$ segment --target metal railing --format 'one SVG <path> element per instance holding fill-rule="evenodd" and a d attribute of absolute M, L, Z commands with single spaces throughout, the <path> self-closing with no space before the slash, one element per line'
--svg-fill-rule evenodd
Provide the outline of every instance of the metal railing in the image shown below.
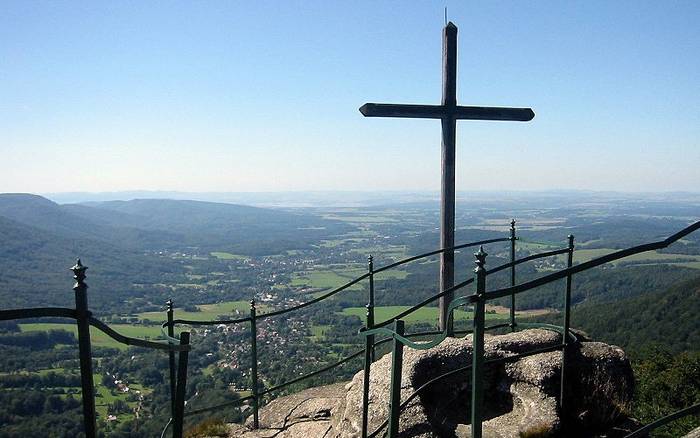
<path fill-rule="evenodd" d="M 472 436 L 478 438 L 482 436 L 483 379 L 484 365 L 497 361 L 509 361 L 549 351 L 562 350 L 560 408 L 565 410 L 563 390 L 566 378 L 566 352 L 569 345 L 577 340 L 570 330 L 572 278 L 574 274 L 638 253 L 664 248 L 700 228 L 698 221 L 666 239 L 618 251 L 579 264 L 573 265 L 574 237 L 568 236 L 567 245 L 561 248 L 533 254 L 517 259 L 516 254 L 516 221 L 511 220 L 509 237 L 487 239 L 432 251 L 403 259 L 376 269 L 372 256 L 368 256 L 367 273 L 313 299 L 291 307 L 258 314 L 255 301 L 251 301 L 249 317 L 204 321 L 175 318 L 172 299 L 167 302 L 167 320 L 161 325 L 166 343 L 153 342 L 123 336 L 92 316 L 87 307 L 85 268 L 79 261 L 73 268 L 75 277 L 76 308 L 37 308 L 0 311 L 0 320 L 46 317 L 65 317 L 77 320 L 81 370 L 85 427 L 88 438 L 94 437 L 96 432 L 94 398 L 84 394 L 94 394 L 89 333 L 90 324 L 120 343 L 168 351 L 171 401 L 171 417 L 163 431 L 163 436 L 171 425 L 174 438 L 182 438 L 184 418 L 250 402 L 253 410 L 253 428 L 259 428 L 259 409 L 262 397 L 336 368 L 364 354 L 363 379 L 362 438 L 377 437 L 384 429 L 391 438 L 397 435 L 401 409 L 433 383 L 462 371 L 472 370 Z M 266 389 L 261 384 L 258 373 L 257 328 L 258 321 L 287 314 L 323 301 L 365 280 L 369 281 L 365 326 L 360 332 L 364 337 L 364 348 L 322 368 Z M 185 411 L 185 392 L 190 332 L 183 332 L 175 339 L 175 327 L 179 324 L 198 326 L 250 324 L 251 378 L 251 395 L 216 405 Z M 375 323 L 375 275 L 390 269 L 443 253 L 477 246 L 475 275 L 415 305 L 380 323 Z M 405 400 L 400 402 L 401 363 L 403 347 L 426 349 L 436 346 L 449 336 L 473 333 L 474 352 L 471 364 L 436 377 L 424 384 Z M 516 323 L 516 294 L 565 278 L 566 282 L 564 294 L 564 326 Z M 483 355 L 485 330 L 506 329 L 513 331 L 519 328 L 540 327 L 561 332 L 561 344 L 539 349 L 500 359 L 486 360 Z M 389 418 L 371 433 L 368 429 L 369 375 L 377 347 L 390 342 L 393 349 L 390 412 Z M 451 293 L 464 288 L 473 283 L 476 287 L 476 293 L 455 299 L 449 307 L 450 322 L 444 331 L 429 331 L 405 334 L 403 318 Z M 516 267 L 525 262 L 567 254 L 565 269 L 520 284 L 516 284 Z M 509 322 L 489 326 L 485 325 L 486 301 L 510 296 Z M 510 262 L 486 270 L 486 254 L 483 245 L 509 242 Z M 453 331 L 454 310 L 465 305 L 473 305 L 472 329 Z M 489 291 L 485 288 L 487 276 L 505 270 L 510 270 L 510 286 Z M 653 428 L 678 418 L 672 415 L 647 426 Z M 432 341 L 417 343 L 410 338 L 436 336 Z M 700 409 L 695 406 L 686 409 L 688 415 Z M 376 335 L 388 335 L 385 339 L 376 340 Z M 386 328 L 393 323 L 393 329 Z"/>
<path fill-rule="evenodd" d="M 172 332 L 165 342 L 155 342 L 124 336 L 111 328 L 103 322 L 93 317 L 88 307 L 87 285 L 85 281 L 87 267 L 78 259 L 72 270 L 76 281 L 73 287 L 75 294 L 75 308 L 46 307 L 0 310 L 0 321 L 47 317 L 57 317 L 75 319 L 77 326 L 84 430 L 87 438 L 95 438 L 97 434 L 97 428 L 95 402 L 95 393 L 92 368 L 92 356 L 90 334 L 90 326 L 98 329 L 117 342 L 127 345 L 159 350 L 168 351 L 173 360 L 176 352 L 178 356 L 177 377 L 171 380 L 175 389 L 171 404 L 171 419 L 168 423 L 173 425 L 173 438 L 183 438 L 183 418 L 188 358 L 188 354 L 191 348 L 190 343 L 190 333 L 185 331 L 176 339 Z M 171 363 L 171 371 L 175 365 Z"/>
<path fill-rule="evenodd" d="M 471 370 L 471 437 L 481 438 L 483 433 L 484 367 L 485 363 L 517 360 L 522 357 L 561 349 L 562 357 L 559 405 L 561 412 L 565 410 L 566 354 L 568 347 L 577 340 L 570 329 L 572 275 L 636 254 L 664 248 L 700 228 L 700 222 L 696 222 L 664 240 L 649 243 L 614 252 L 573 266 L 574 237 L 569 235 L 567 248 L 538 254 L 515 260 L 514 253 L 515 244 L 514 222 L 511 222 L 511 262 L 488 271 L 485 266 L 487 254 L 481 246 L 475 255 L 476 265 L 474 278 L 456 285 L 453 290 L 461 288 L 472 282 L 476 283 L 476 293 L 455 299 L 448 308 L 448 313 L 453 320 L 456 308 L 466 305 L 473 305 L 472 347 L 472 363 L 434 378 L 420 387 L 401 402 L 402 359 L 404 346 L 415 349 L 426 350 L 437 346 L 449 336 L 449 327 L 430 342 L 415 343 L 404 335 L 404 321 L 398 318 L 394 320 L 394 329 L 376 326 L 372 328 L 368 325 L 361 333 L 368 339 L 380 334 L 389 335 L 393 345 L 393 350 L 389 398 L 389 418 L 370 434 L 368 429 L 367 419 L 370 361 L 365 364 L 365 390 L 363 402 L 363 425 L 362 436 L 370 438 L 378 436 L 386 427 L 387 436 L 394 438 L 398 435 L 401 410 L 426 387 L 450 375 L 467 370 Z M 487 301 L 511 296 L 511 330 L 520 327 L 541 327 L 562 333 L 562 344 L 538 349 L 513 356 L 485 361 L 484 348 L 484 331 L 494 327 L 485 327 L 485 305 Z M 566 277 L 564 297 L 564 327 L 545 324 L 516 324 L 514 319 L 515 295 Z M 515 275 L 511 270 L 511 286 L 490 291 L 486 287 L 487 275 L 532 259 L 567 253 L 567 268 L 521 284 L 515 284 Z M 626 438 L 641 436 L 656 428 L 682 417 L 700 412 L 700 405 L 694 405 L 658 420 L 630 434 Z"/>
<path fill-rule="evenodd" d="M 250 316 L 236 319 L 204 321 L 173 319 L 171 306 L 167 322 L 162 324 L 171 334 L 176 324 L 199 326 L 249 323 L 251 336 L 251 395 L 229 402 L 185 412 L 184 417 L 251 402 L 253 411 L 253 428 L 259 428 L 259 409 L 261 398 L 282 389 L 338 367 L 364 354 L 363 379 L 362 438 L 376 437 L 389 425 L 386 433 L 393 438 L 398 432 L 398 419 L 402 408 L 422 391 L 437 381 L 461 371 L 472 369 L 472 437 L 481 437 L 483 397 L 482 377 L 484 365 L 496 361 L 509 361 L 544 352 L 562 350 L 562 366 L 559 401 L 561 410 L 565 410 L 566 353 L 568 346 L 577 339 L 570 330 L 572 278 L 574 274 L 638 253 L 664 248 L 700 228 L 700 222 L 695 223 L 666 239 L 618 251 L 575 265 L 573 264 L 574 236 L 569 235 L 565 247 L 533 254 L 517 259 L 516 242 L 521 240 L 516 234 L 516 220 L 511 220 L 509 237 L 487 239 L 436 250 L 403 259 L 375 269 L 373 257 L 369 255 L 366 273 L 316 298 L 289 308 L 258 314 L 255 307 L 255 300 L 251 301 Z M 366 306 L 365 326 L 361 331 L 365 338 L 364 348 L 322 368 L 261 391 L 261 384 L 257 370 L 257 321 L 286 314 L 323 301 L 365 280 L 368 280 L 368 302 Z M 370 366 L 376 360 L 375 351 L 377 346 L 393 341 L 394 361 L 393 373 L 400 373 L 401 352 L 403 347 L 426 349 L 437 345 L 450 335 L 473 333 L 474 351 L 472 364 L 439 376 L 424 384 L 402 403 L 392 389 L 389 418 L 373 432 L 368 431 L 369 379 Z M 375 324 L 375 276 L 381 272 L 442 253 L 477 246 L 481 249 L 477 253 L 475 276 L 434 295 L 382 322 Z M 519 328 L 538 327 L 556 331 L 562 334 L 561 344 L 535 350 L 496 360 L 485 360 L 483 353 L 484 331 L 509 328 L 512 332 Z M 516 294 L 565 278 L 566 282 L 564 294 L 564 327 L 546 324 L 516 323 Z M 446 331 L 433 331 L 403 334 L 404 323 L 402 319 L 444 296 L 464 288 L 476 282 L 476 294 L 455 299 L 449 308 L 450 320 Z M 516 284 L 516 267 L 524 263 L 566 254 L 566 269 L 520 284 Z M 485 305 L 487 301 L 510 296 L 509 322 L 485 326 Z M 484 245 L 509 242 L 510 262 L 486 270 Z M 474 305 L 474 315 L 471 330 L 453 331 L 454 310 L 463 305 Z M 486 276 L 505 270 L 510 270 L 510 286 L 486 292 Z M 410 337 L 437 336 L 431 343 L 414 343 Z M 380 334 L 390 336 L 376 342 L 375 337 Z M 400 379 L 392 374 L 392 382 L 398 386 Z M 393 323 L 394 330 L 386 328 Z"/>
<path fill-rule="evenodd" d="M 262 390 L 258 372 L 257 331 L 258 321 L 291 313 L 325 300 L 363 281 L 368 279 L 367 327 L 382 327 L 417 310 L 464 285 L 469 284 L 471 280 L 444 291 L 402 312 L 391 319 L 379 324 L 374 325 L 375 289 L 374 281 L 377 274 L 417 260 L 426 258 L 446 252 L 492 243 L 512 241 L 510 237 L 502 237 L 483 240 L 462 244 L 449 248 L 440 249 L 409 257 L 375 269 L 372 255 L 368 257 L 368 272 L 311 300 L 291 307 L 258 314 L 255 300 L 251 300 L 249 316 L 235 319 L 202 320 L 174 319 L 172 308 L 172 300 L 168 302 L 169 309 L 167 321 L 162 324 L 163 329 L 173 334 L 176 324 L 184 324 L 194 326 L 250 324 L 251 378 L 250 387 L 251 395 L 219 404 L 184 412 L 184 417 L 218 410 L 250 402 L 253 410 L 253 428 L 259 428 L 259 407 L 262 398 L 287 387 L 336 368 L 364 354 L 366 362 L 368 357 L 373 361 L 376 346 L 388 342 L 390 338 L 375 343 L 374 338 L 368 337 L 364 348 L 320 369 L 313 371 L 272 387 Z M 414 333 L 415 336 L 436 334 L 437 332 Z"/>

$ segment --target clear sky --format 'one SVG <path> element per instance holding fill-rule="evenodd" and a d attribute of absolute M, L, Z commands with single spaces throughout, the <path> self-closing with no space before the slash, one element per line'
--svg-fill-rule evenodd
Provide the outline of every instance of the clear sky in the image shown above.
<path fill-rule="evenodd" d="M 700 1 L 587 1 L 573 2 L 471 1 L 439 2 L 417 1 L 294 1 L 82 2 L 7 0 L 0 7 L 0 190 L 29 192 L 147 190 L 220 191 L 351 190 L 438 190 L 440 175 L 440 123 L 434 120 L 364 119 L 357 110 L 364 102 L 439 103 L 441 92 L 441 36 L 445 5 L 459 30 L 458 101 L 464 105 L 531 106 L 537 115 L 531 123 L 462 121 L 458 123 L 457 186 L 461 190 L 540 189 L 603 189 L 633 191 L 700 190 Z"/>

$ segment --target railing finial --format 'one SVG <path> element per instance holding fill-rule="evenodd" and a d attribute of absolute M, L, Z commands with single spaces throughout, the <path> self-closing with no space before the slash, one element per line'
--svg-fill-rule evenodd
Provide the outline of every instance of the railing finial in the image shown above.
<path fill-rule="evenodd" d="M 476 262 L 475 260 L 476 267 L 474 271 L 477 273 L 485 269 L 484 266 L 485 266 L 485 262 L 486 256 L 489 254 L 484 251 L 483 246 L 480 246 L 479 249 L 474 255 L 476 258 Z"/>
<path fill-rule="evenodd" d="M 70 268 L 74 273 L 74 277 L 73 277 L 76 281 L 76 285 L 73 287 L 80 286 L 84 286 L 84 281 L 86 277 L 85 271 L 89 268 L 83 265 L 80 258 L 77 258 L 75 265 Z"/>
<path fill-rule="evenodd" d="M 165 303 L 167 307 L 167 311 L 173 311 L 174 307 L 174 303 L 172 299 L 173 298 L 169 298 Z"/>
<path fill-rule="evenodd" d="M 256 308 L 256 302 L 254 298 L 250 300 L 250 308 L 251 310 L 255 310 Z"/>
<path fill-rule="evenodd" d="M 516 221 L 513 217 L 510 222 L 511 230 L 514 230 L 515 229 Z"/>

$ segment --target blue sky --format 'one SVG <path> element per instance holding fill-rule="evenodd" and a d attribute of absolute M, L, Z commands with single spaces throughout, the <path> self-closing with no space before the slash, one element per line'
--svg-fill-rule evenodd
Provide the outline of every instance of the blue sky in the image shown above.
<path fill-rule="evenodd" d="M 0 8 L 0 191 L 52 192 L 133 190 L 236 191 L 337 190 L 438 190 L 440 175 L 440 123 L 434 120 L 364 119 L 357 110 L 364 102 L 439 103 L 441 89 L 441 34 L 444 5 L 459 28 L 458 100 L 463 105 L 531 106 L 537 115 L 531 123 L 480 122 L 464 121 L 458 124 L 457 185 L 460 190 L 545 189 L 578 189 L 638 191 L 700 190 L 700 2 L 544 2 L 495 1 L 483 2 L 282 1 L 220 2 L 67 2 L 7 1 Z"/>

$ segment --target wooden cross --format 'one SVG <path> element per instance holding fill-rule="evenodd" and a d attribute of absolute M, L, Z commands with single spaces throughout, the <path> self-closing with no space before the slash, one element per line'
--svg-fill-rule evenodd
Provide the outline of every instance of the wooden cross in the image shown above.
<path fill-rule="evenodd" d="M 463 106 L 458 106 L 456 99 L 457 65 L 457 27 L 450 21 L 443 30 L 443 84 L 441 105 L 380 104 L 366 103 L 359 110 L 366 117 L 432 118 L 442 120 L 442 172 L 441 195 L 441 233 L 440 244 L 441 248 L 452 248 L 454 244 L 455 216 L 455 151 L 456 121 L 460 119 L 475 120 L 530 121 L 535 117 L 531 108 L 510 108 Z M 454 250 L 448 249 L 441 254 L 439 291 L 444 291 L 454 286 Z M 452 331 L 447 319 L 447 309 L 454 296 L 450 293 L 440 299 L 439 325 L 441 330 Z"/>

